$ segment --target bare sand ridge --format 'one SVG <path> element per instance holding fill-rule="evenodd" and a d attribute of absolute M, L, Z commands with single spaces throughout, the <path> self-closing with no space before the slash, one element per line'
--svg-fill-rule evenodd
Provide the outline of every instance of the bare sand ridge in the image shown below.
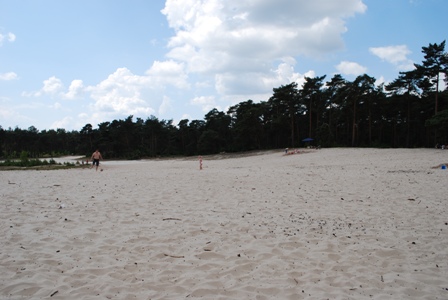
<path fill-rule="evenodd" d="M 203 171 L 196 159 L 155 160 L 135 162 L 103 162 L 104 172 L 87 169 L 44 171 L 0 171 L 1 208 L 0 213 L 0 299 L 392 299 L 448 299 L 448 170 L 441 169 L 440 165 L 448 162 L 448 151 L 433 149 L 321 149 L 286 156 L 282 151 L 256 153 L 244 156 L 215 156 L 203 158 Z"/>

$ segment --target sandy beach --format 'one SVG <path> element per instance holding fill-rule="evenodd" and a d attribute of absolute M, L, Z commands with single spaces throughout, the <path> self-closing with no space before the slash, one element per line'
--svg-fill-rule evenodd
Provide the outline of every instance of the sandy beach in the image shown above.
<path fill-rule="evenodd" d="M 45 171 L 0 171 L 1 208 L 0 213 L 0 299 L 432 299 L 448 299 L 448 169 L 442 169 L 440 165 L 448 163 L 448 150 L 428 149 L 337 149 L 303 150 L 298 154 L 286 155 L 281 150 L 239 155 L 204 156 L 201 171 L 197 158 L 124 162 L 104 161 L 97 172 L 93 169 L 76 169 Z"/>

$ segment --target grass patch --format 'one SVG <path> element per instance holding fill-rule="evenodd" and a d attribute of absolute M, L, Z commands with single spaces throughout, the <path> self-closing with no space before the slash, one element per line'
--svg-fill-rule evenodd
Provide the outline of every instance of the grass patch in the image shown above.
<path fill-rule="evenodd" d="M 79 162 L 73 163 L 66 162 L 62 163 L 58 163 L 52 159 L 48 160 L 30 159 L 23 157 L 19 160 L 10 160 L 8 159 L 0 163 L 0 170 L 4 171 L 7 170 L 49 170 L 64 169 L 77 168 L 87 166 L 85 165 L 81 165 Z"/>

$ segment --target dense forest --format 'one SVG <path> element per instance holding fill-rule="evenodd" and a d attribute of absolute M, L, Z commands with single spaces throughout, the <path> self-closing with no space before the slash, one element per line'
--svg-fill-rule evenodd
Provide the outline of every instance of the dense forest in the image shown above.
<path fill-rule="evenodd" d="M 171 120 L 160 120 L 153 116 L 143 119 L 130 116 L 125 119 L 100 123 L 97 128 L 88 123 L 79 131 L 67 131 L 63 129 L 38 131 L 33 125 L 27 129 L 13 128 L 4 129 L 0 125 L 0 158 L 17 158 L 25 150 L 29 157 L 38 157 L 71 154 L 89 155 L 98 147 L 106 158 L 119 158 L 136 159 L 144 157 L 183 155 L 192 155 L 304 146 L 303 139 L 312 138 L 314 144 L 324 147 L 433 147 L 437 144 L 448 144 L 448 89 L 441 90 L 439 83 L 442 78 L 448 86 L 448 59 L 444 41 L 421 48 L 425 59 L 411 71 L 400 72 L 398 78 L 386 85 L 375 85 L 376 79 L 366 74 L 358 76 L 354 81 L 350 81 L 337 74 L 325 82 L 326 75 L 306 79 L 301 88 L 295 82 L 275 88 L 271 97 L 266 101 L 256 102 L 249 100 L 234 105 L 225 112 L 214 109 L 207 113 L 203 120 L 182 120 L 175 126 Z"/>

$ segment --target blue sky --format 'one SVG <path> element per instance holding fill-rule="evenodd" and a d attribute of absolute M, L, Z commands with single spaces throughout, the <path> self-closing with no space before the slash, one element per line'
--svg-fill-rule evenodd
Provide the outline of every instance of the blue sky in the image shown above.
<path fill-rule="evenodd" d="M 173 120 L 174 126 L 182 119 L 203 120 L 206 113 L 215 108 L 225 112 L 230 106 L 246 100 L 267 101 L 272 94 L 272 89 L 294 81 L 301 85 L 305 76 L 311 77 L 327 75 L 327 81 L 337 72 L 349 80 L 364 73 L 376 78 L 378 83 L 391 81 L 398 76 L 398 72 L 412 69 L 413 63 L 422 63 L 421 47 L 447 40 L 445 21 L 448 8 L 448 0 L 250 0 L 137 0 L 127 1 L 85 0 L 71 1 L 49 0 L 0 0 L 0 124 L 4 129 L 17 127 L 25 129 L 34 125 L 38 130 L 64 128 L 68 130 L 79 130 L 89 122 L 96 128 L 99 123 L 125 118 L 131 115 L 144 119 L 154 116 L 161 120 Z"/>

